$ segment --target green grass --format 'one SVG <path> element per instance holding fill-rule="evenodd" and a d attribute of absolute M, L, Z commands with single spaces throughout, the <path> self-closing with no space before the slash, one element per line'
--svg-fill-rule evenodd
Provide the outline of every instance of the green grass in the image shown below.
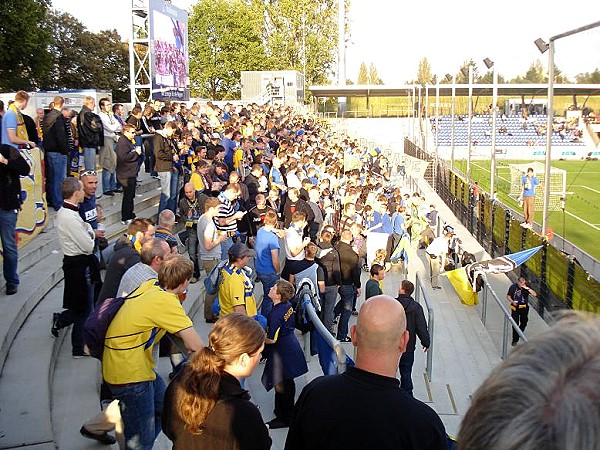
<path fill-rule="evenodd" d="M 567 174 L 567 197 L 565 213 L 558 209 L 549 212 L 548 225 L 554 232 L 572 243 L 595 258 L 600 260 L 600 161 L 553 161 L 551 166 L 566 170 Z M 496 183 L 499 200 L 517 211 L 521 210 L 516 201 L 508 196 L 510 189 L 510 171 L 508 165 L 514 163 L 522 165 L 525 161 L 497 160 Z M 477 181 L 485 191 L 489 191 L 490 181 L 490 161 L 481 161 L 477 160 L 471 162 L 471 174 L 473 181 Z M 466 172 L 466 160 L 457 160 L 454 165 L 459 171 Z M 538 224 L 542 222 L 542 211 L 536 211 L 535 219 Z"/>

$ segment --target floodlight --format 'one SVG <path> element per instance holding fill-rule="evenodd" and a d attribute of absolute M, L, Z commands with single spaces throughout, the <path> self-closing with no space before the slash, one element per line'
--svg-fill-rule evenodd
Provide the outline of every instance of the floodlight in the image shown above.
<path fill-rule="evenodd" d="M 445 77 L 446 81 L 448 81 L 448 82 L 452 81 L 452 77 L 453 79 L 452 75 L 448 74 L 446 74 Z"/>
<path fill-rule="evenodd" d="M 460 70 L 462 74 L 466 77 L 468 77 L 469 76 L 469 72 L 467 68 L 466 67 L 462 67 Z"/>
<path fill-rule="evenodd" d="M 490 59 L 489 58 L 485 58 L 483 61 L 487 68 L 490 69 L 494 66 L 494 62 Z"/>
<path fill-rule="evenodd" d="M 550 45 L 543 40 L 544 39 L 539 38 L 535 40 L 534 43 L 538 49 L 542 54 L 546 52 L 548 50 L 549 46 Z"/>

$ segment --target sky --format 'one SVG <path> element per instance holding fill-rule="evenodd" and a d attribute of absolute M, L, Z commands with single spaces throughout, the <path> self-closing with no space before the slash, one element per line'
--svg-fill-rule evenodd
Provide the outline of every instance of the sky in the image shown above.
<path fill-rule="evenodd" d="M 351 0 L 349 15 L 351 34 L 346 53 L 346 78 L 356 81 L 361 63 L 374 64 L 383 83 L 390 85 L 399 85 L 416 78 L 419 61 L 424 57 L 428 59 L 433 73 L 441 77 L 448 73 L 457 73 L 464 61 L 472 59 L 477 63 L 480 75 L 487 71 L 482 61 L 487 57 L 493 60 L 499 73 L 509 79 L 525 74 L 531 63 L 539 59 L 546 68 L 547 54 L 541 55 L 532 41 L 540 37 L 546 41 L 551 37 L 592 23 L 600 18 L 600 7 L 597 0 L 576 0 L 553 3 L 522 0 L 502 0 L 488 3 L 474 0 L 449 1 L 431 0 L 424 2 L 396 0 Z M 130 32 L 130 0 L 53 0 L 54 8 L 68 12 L 79 20 L 92 32 L 114 27 L 126 40 Z M 558 68 L 573 81 L 576 74 L 600 69 L 600 27 L 555 42 L 555 62 Z M 173 5 L 189 10 L 196 0 L 172 0 Z"/>

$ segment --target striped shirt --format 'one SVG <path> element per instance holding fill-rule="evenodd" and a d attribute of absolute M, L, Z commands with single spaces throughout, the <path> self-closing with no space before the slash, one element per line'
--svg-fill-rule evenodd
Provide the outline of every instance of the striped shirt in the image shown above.
<path fill-rule="evenodd" d="M 218 197 L 221 202 L 218 215 L 213 219 L 216 227 L 218 231 L 229 232 L 237 232 L 237 221 L 235 220 L 225 225 L 220 225 L 219 220 L 222 219 L 228 219 L 232 217 L 236 212 L 231 201 L 221 192 Z"/>

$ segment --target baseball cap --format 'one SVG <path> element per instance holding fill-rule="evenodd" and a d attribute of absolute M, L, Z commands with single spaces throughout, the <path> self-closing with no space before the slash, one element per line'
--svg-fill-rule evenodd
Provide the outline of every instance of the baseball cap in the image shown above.
<path fill-rule="evenodd" d="M 228 250 L 228 254 L 236 258 L 251 257 L 255 256 L 255 251 L 248 248 L 245 244 L 241 243 L 236 243 Z"/>
<path fill-rule="evenodd" d="M 221 139 L 221 137 L 219 133 L 214 133 L 211 135 L 212 139 Z"/>

